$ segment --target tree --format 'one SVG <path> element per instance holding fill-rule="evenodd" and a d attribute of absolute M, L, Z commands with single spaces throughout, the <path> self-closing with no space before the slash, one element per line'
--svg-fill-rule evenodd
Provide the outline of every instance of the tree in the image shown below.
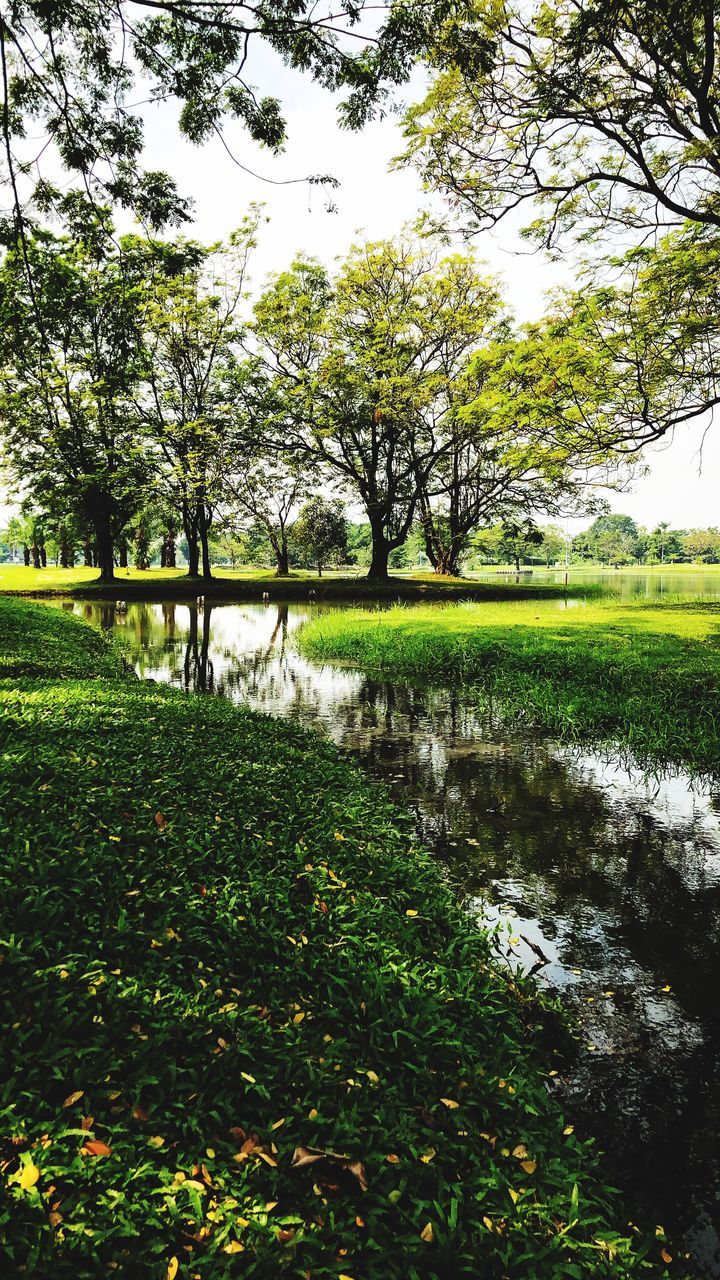
<path fill-rule="evenodd" d="M 136 412 L 157 453 L 161 478 L 160 489 L 168 502 L 180 512 L 188 547 L 188 576 L 211 579 L 209 536 L 213 520 L 226 488 L 228 451 L 236 428 L 238 387 L 235 348 L 242 328 L 239 315 L 250 253 L 253 249 L 260 213 L 254 209 L 224 246 L 176 245 L 182 268 L 147 292 L 144 303 L 145 357 L 143 381 L 136 399 Z"/>
<path fill-rule="evenodd" d="M 449 257 L 439 262 L 434 249 L 404 240 L 354 247 L 332 282 L 319 264 L 302 260 L 274 280 L 256 307 L 256 331 L 260 352 L 285 408 L 277 414 L 277 434 L 292 451 L 314 461 L 364 505 L 372 535 L 371 578 L 387 578 L 389 554 L 403 543 L 415 518 L 421 493 L 430 494 L 429 478 L 441 453 L 448 448 L 447 422 L 454 411 L 452 385 L 460 368 L 494 323 L 499 310 L 497 285 L 479 272 L 472 257 Z"/>
<path fill-rule="evenodd" d="M 619 565 L 632 563 L 639 558 L 639 533 L 637 525 L 631 517 L 621 514 L 609 513 L 599 516 L 587 530 L 575 540 L 575 547 L 587 558 L 605 564 Z"/>
<path fill-rule="evenodd" d="M 347 524 L 342 506 L 316 495 L 303 506 L 294 529 L 294 542 L 300 556 L 307 561 L 314 563 L 320 577 L 324 567 L 334 559 L 347 559 Z"/>
<path fill-rule="evenodd" d="M 82 529 L 92 529 L 102 581 L 113 579 L 113 543 L 141 502 L 148 472 L 148 461 L 130 400 L 144 366 L 140 304 L 153 274 L 164 269 L 163 249 L 128 236 L 115 245 L 113 228 L 105 215 L 98 216 L 91 241 L 42 233 L 7 253 L 0 269 L 0 329 L 5 357 L 0 377 L 0 406 L 4 435 L 13 471 L 19 484 L 29 486 L 38 507 L 73 513 Z M 25 269 L 26 255 L 33 267 L 29 277 Z"/>
<path fill-rule="evenodd" d="M 569 544 L 565 534 L 560 526 L 554 524 L 539 526 L 542 537 L 542 542 L 539 551 L 543 558 L 547 567 L 560 561 L 566 554 Z"/>
<path fill-rule="evenodd" d="M 438 73 L 425 101 L 411 111 L 407 121 L 408 155 L 431 185 L 447 193 L 458 216 L 466 216 L 471 229 L 492 225 L 530 201 L 539 214 L 526 233 L 552 248 L 565 231 L 582 240 L 615 227 L 639 235 L 690 223 L 720 229 L 720 105 L 717 94 L 717 62 L 720 45 L 720 24 L 715 0 L 632 0 L 628 3 L 609 3 L 605 0 L 535 0 L 523 5 L 502 0 L 497 4 L 472 3 L 465 32 L 476 54 L 463 60 L 442 45 L 435 56 Z"/>
<path fill-rule="evenodd" d="M 542 531 L 528 517 L 522 520 L 511 519 L 478 531 L 472 541 L 475 551 L 485 558 L 492 558 L 501 563 L 515 563 L 516 572 L 520 571 L 521 562 L 537 552 L 543 541 Z"/>
<path fill-rule="evenodd" d="M 709 529 L 699 529 L 691 530 L 682 537 L 682 546 L 687 556 L 691 559 L 704 563 L 717 563 L 720 559 L 720 530 L 714 527 Z"/>

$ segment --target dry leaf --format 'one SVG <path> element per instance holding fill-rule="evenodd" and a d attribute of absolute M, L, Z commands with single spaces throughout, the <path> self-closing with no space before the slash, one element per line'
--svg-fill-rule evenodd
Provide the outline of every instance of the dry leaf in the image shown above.
<path fill-rule="evenodd" d="M 363 1192 L 368 1188 L 366 1171 L 363 1162 L 344 1154 L 314 1148 L 298 1147 L 293 1154 L 291 1167 L 295 1169 L 312 1167 L 320 1182 L 324 1180 L 327 1186 L 334 1187 L 338 1185 L 329 1178 L 345 1177 L 355 1182 Z"/>
<path fill-rule="evenodd" d="M 513 1188 L 508 1188 L 509 1195 L 513 1202 L 513 1204 L 516 1204 L 519 1198 L 519 1193 Z"/>
<path fill-rule="evenodd" d="M 172 1257 L 168 1263 L 167 1274 L 167 1280 L 175 1280 L 178 1271 L 179 1263 L 177 1257 Z"/>
<path fill-rule="evenodd" d="M 537 1166 L 537 1162 L 531 1159 L 529 1160 L 523 1160 L 520 1167 L 529 1175 L 532 1175 L 536 1170 Z"/>
<path fill-rule="evenodd" d="M 244 1250 L 244 1245 L 240 1242 L 235 1240 L 228 1243 L 222 1250 L 227 1254 L 233 1254 L 238 1253 Z"/>
<path fill-rule="evenodd" d="M 512 1150 L 512 1155 L 516 1158 L 522 1160 L 528 1158 L 528 1150 L 524 1144 L 519 1144 Z"/>
<path fill-rule="evenodd" d="M 160 831 L 164 831 L 168 824 L 167 820 L 163 814 L 158 811 L 155 815 L 155 823 Z M 177 1271 L 177 1260 L 174 1260 L 176 1269 Z"/>
<path fill-rule="evenodd" d="M 440 1100 L 448 1109 L 456 1109 L 459 1107 L 459 1103 L 454 1100 L 449 1098 L 441 1097 Z"/>
<path fill-rule="evenodd" d="M 84 1090 L 76 1090 L 67 1096 L 62 1105 L 65 1108 L 72 1106 L 80 1099 L 84 1096 Z"/>
<path fill-rule="evenodd" d="M 111 1149 L 107 1144 L 99 1140 L 92 1140 L 85 1143 L 81 1149 L 81 1154 L 94 1156 L 98 1157 L 103 1156 L 108 1156 L 112 1154 Z"/>
<path fill-rule="evenodd" d="M 429 1221 L 420 1233 L 420 1238 L 426 1243 L 432 1243 L 434 1238 L 432 1225 Z"/>

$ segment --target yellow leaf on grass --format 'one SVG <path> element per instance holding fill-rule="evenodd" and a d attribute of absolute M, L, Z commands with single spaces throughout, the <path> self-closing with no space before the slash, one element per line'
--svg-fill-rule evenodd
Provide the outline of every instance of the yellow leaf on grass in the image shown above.
<path fill-rule="evenodd" d="M 567 1125 L 563 1131 L 563 1135 L 567 1136 L 571 1135 L 574 1131 L 574 1125 Z"/>
<path fill-rule="evenodd" d="M 379 1084 L 379 1077 L 374 1070 L 369 1070 L 365 1073 L 368 1079 L 372 1084 Z"/>
<path fill-rule="evenodd" d="M 167 1280 L 175 1280 L 178 1270 L 179 1265 L 178 1258 L 174 1256 L 169 1260 L 167 1271 Z"/>
<path fill-rule="evenodd" d="M 512 1151 L 512 1155 L 516 1158 L 522 1160 L 528 1158 L 528 1150 L 524 1144 L 518 1144 Z"/>
<path fill-rule="evenodd" d="M 164 1144 L 165 1138 L 159 1135 L 153 1135 L 148 1140 L 148 1144 L 155 1149 L 161 1148 Z"/>
<path fill-rule="evenodd" d="M 415 909 L 408 909 L 405 913 L 407 917 L 415 917 L 418 915 L 418 911 Z"/>
<path fill-rule="evenodd" d="M 271 1128 L 273 1130 L 280 1128 L 285 1122 L 285 1117 L 284 1117 L 272 1123 Z"/>
<path fill-rule="evenodd" d="M 525 1160 L 521 1162 L 521 1167 L 528 1175 L 532 1175 L 536 1171 L 537 1165 L 537 1161 L 531 1160 Z"/>
<path fill-rule="evenodd" d="M 244 1251 L 244 1245 L 240 1242 L 235 1240 L 228 1243 L 223 1249 L 224 1252 L 228 1254 L 235 1254 Z"/>
<path fill-rule="evenodd" d="M 427 1243 L 432 1243 L 434 1238 L 432 1225 L 429 1221 L 420 1233 L 420 1238 Z"/>
<path fill-rule="evenodd" d="M 248 1083 L 256 1083 L 256 1078 L 249 1073 L 245 1072 L 240 1072 L 241 1077 Z"/>
<path fill-rule="evenodd" d="M 62 1105 L 65 1108 L 72 1106 L 84 1096 L 84 1090 L 76 1090 L 67 1096 Z"/>
<path fill-rule="evenodd" d="M 488 1231 L 492 1231 L 494 1229 L 492 1220 L 489 1216 L 484 1216 L 482 1220 L 484 1224 Z"/>
<path fill-rule="evenodd" d="M 300 1011 L 294 1015 L 293 1019 L 293 1023 L 297 1025 L 301 1023 L 306 1016 L 304 1011 Z"/>
<path fill-rule="evenodd" d="M 519 1198 L 519 1193 L 513 1188 L 508 1188 L 509 1195 L 513 1202 L 513 1204 L 516 1204 Z"/>
<path fill-rule="evenodd" d="M 459 1103 L 456 1101 L 450 1098 L 441 1097 L 440 1100 L 447 1108 L 452 1110 L 459 1108 Z"/>
<path fill-rule="evenodd" d="M 672 1262 L 673 1258 L 671 1254 L 665 1249 L 661 1249 L 660 1255 L 663 1261 L 668 1264 Z"/>
<path fill-rule="evenodd" d="M 20 1177 L 20 1187 L 24 1190 L 30 1189 L 36 1185 L 40 1177 L 40 1169 L 32 1163 L 28 1163 L 23 1166 Z"/>

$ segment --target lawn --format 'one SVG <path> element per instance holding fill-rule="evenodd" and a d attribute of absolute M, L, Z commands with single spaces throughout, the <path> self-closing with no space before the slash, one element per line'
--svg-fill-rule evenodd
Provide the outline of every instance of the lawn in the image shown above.
<path fill-rule="evenodd" d="M 237 709 L 222 699 L 191 697 L 131 678 L 101 636 L 70 616 L 33 604 L 0 599 L 2 756 L 0 762 L 0 1000 L 3 1022 L 0 1044 L 0 1273 L 30 1275 L 36 1280 L 80 1280 L 112 1274 L 156 1280 L 286 1276 L 319 1280 L 453 1280 L 457 1277 L 526 1280 L 666 1274 L 663 1239 L 625 1241 L 620 1207 L 598 1174 L 592 1147 L 568 1126 L 552 1091 L 563 1061 L 546 1047 L 553 1025 L 530 984 L 495 966 L 492 941 L 464 914 L 429 856 L 413 845 L 409 821 L 333 747 L 281 722 Z"/>
<path fill-rule="evenodd" d="M 271 569 L 245 566 L 237 569 L 216 568 L 209 582 L 189 578 L 183 570 L 154 568 L 150 570 L 117 569 L 113 584 L 100 584 L 97 570 L 80 567 L 70 570 L 51 567 L 38 570 L 19 565 L 0 565 L 0 594 L 27 595 L 75 595 L 88 598 L 127 599 L 193 599 L 201 594 L 210 599 L 261 599 L 266 592 L 272 599 L 368 599 L 407 600 L 474 598 L 488 600 L 534 598 L 560 598 L 565 592 L 561 585 L 539 584 L 533 587 L 530 581 L 518 583 L 500 578 L 497 583 L 481 583 L 459 578 L 449 578 L 425 572 L 393 574 L 386 582 L 368 581 L 365 569 L 324 572 L 322 576 L 303 570 L 294 570 L 287 578 L 278 578 Z M 598 590 L 585 585 L 576 591 L 583 596 Z"/>
<path fill-rule="evenodd" d="M 301 630 L 300 645 L 312 659 L 351 662 L 410 678 L 474 685 L 479 699 L 499 699 L 506 715 L 543 730 L 575 738 L 613 738 L 641 759 L 685 764 L 699 771 L 720 771 L 720 604 L 677 600 L 661 604 L 611 600 L 596 601 L 514 602 L 395 608 L 385 612 L 347 611 L 322 615 Z"/>

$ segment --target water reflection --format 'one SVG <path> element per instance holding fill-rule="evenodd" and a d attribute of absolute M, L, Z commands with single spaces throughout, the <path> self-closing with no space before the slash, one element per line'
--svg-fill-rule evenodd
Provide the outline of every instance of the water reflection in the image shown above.
<path fill-rule="evenodd" d="M 639 568 L 635 571 L 617 571 L 610 569 L 603 572 L 583 571 L 572 565 L 566 575 L 566 569 L 547 569 L 539 568 L 523 571 L 518 575 L 514 573 L 499 574 L 492 568 L 472 574 L 477 580 L 499 583 L 511 583 L 518 582 L 534 585 L 546 583 L 563 584 L 567 581 L 571 586 L 598 585 L 606 591 L 624 598 L 640 596 L 651 598 L 672 594 L 687 594 L 700 598 L 717 598 L 720 594 L 720 574 L 717 567 L 712 567 L 705 571 L 692 569 L 684 571 L 671 567 L 649 571 Z"/>
<path fill-rule="evenodd" d="M 123 608 L 82 603 L 68 607 L 120 633 L 139 675 L 221 695 L 322 731 L 358 758 L 414 810 L 420 834 L 442 858 L 449 874 L 476 912 L 506 922 L 508 961 L 537 971 L 538 980 L 559 993 L 579 1022 L 582 1048 L 570 1078 L 556 1082 L 579 1130 L 601 1134 L 616 1178 L 627 1188 L 637 1212 L 680 1233 L 699 1261 L 700 1275 L 720 1276 L 718 1185 L 720 1141 L 720 785 L 691 783 L 681 770 L 656 779 L 606 753 L 569 748 L 517 729 L 493 706 L 480 713 L 468 692 L 425 688 L 382 681 L 352 669 L 314 665 L 297 653 L 291 635 L 313 606 L 136 604 Z"/>

